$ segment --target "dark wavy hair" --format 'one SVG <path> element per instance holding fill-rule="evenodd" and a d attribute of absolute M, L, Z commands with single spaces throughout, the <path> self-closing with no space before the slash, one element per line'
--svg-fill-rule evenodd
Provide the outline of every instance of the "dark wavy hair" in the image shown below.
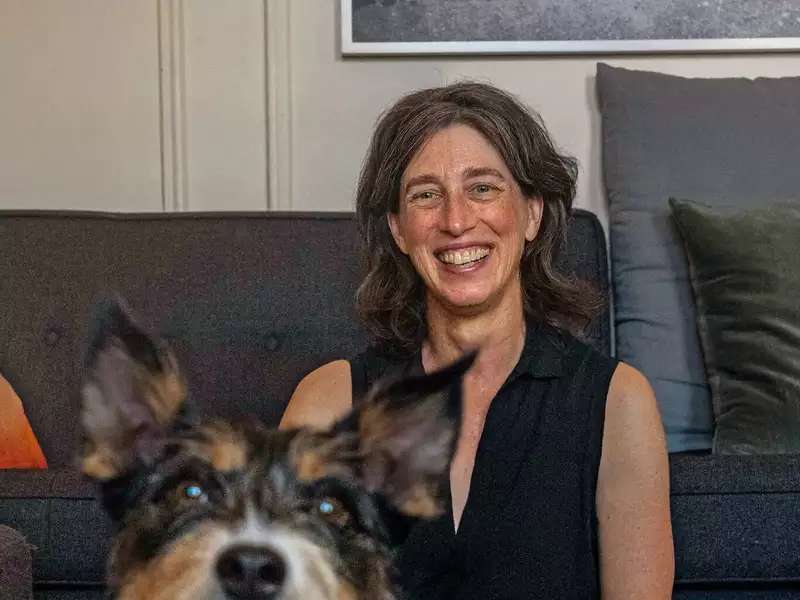
<path fill-rule="evenodd" d="M 521 261 L 521 276 L 526 318 L 546 323 L 579 334 L 603 304 L 602 296 L 586 283 L 564 277 L 554 269 L 554 257 L 565 241 L 568 220 L 576 189 L 577 163 L 575 159 L 558 153 L 539 116 L 510 94 L 490 85 L 473 82 L 461 82 L 446 86 L 416 91 L 403 97 L 379 118 L 362 168 L 357 189 L 356 213 L 366 274 L 357 292 L 356 307 L 361 319 L 379 344 L 400 351 L 410 351 L 418 347 L 426 335 L 424 285 L 408 258 L 394 243 L 387 221 L 387 213 L 398 211 L 401 178 L 412 157 L 432 135 L 453 124 L 465 124 L 483 134 L 501 155 L 525 197 L 542 196 L 543 214 L 537 238 L 526 244 Z"/>

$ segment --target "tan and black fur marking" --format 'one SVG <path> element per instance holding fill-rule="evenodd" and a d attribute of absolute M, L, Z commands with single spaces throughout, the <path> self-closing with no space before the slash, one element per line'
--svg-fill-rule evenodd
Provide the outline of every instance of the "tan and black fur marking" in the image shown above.
<path fill-rule="evenodd" d="M 171 349 L 136 322 L 122 302 L 107 303 L 96 320 L 83 386 L 84 472 L 100 483 L 104 502 L 119 526 L 109 564 L 109 589 L 122 600 L 224 600 L 229 599 L 278 600 L 393 600 L 396 596 L 392 568 L 393 549 L 413 519 L 435 516 L 444 509 L 444 488 L 460 424 L 460 378 L 471 363 L 471 357 L 440 373 L 385 384 L 375 390 L 372 398 L 328 431 L 275 431 L 258 423 L 212 420 L 193 425 L 182 421 L 187 389 Z"/>

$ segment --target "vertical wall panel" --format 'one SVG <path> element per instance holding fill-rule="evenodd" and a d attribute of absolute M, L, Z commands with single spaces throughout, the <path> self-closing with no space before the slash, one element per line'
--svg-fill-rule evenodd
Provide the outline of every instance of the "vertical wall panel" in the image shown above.
<path fill-rule="evenodd" d="M 188 190 L 188 210 L 267 210 L 267 126 L 266 122 L 265 7 L 263 0 L 184 0 L 185 52 L 186 150 Z"/>
<path fill-rule="evenodd" d="M 157 5 L 155 1 L 95 0 L 0 0 L 0 208 L 62 208 L 119 210 L 162 210 L 160 154 Z"/>

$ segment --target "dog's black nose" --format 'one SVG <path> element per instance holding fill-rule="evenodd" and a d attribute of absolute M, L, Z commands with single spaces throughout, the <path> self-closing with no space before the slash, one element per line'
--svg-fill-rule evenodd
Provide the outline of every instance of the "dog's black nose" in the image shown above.
<path fill-rule="evenodd" d="M 261 546 L 239 545 L 226 550 L 217 560 L 216 569 L 221 586 L 228 597 L 237 600 L 269 600 L 277 596 L 283 585 L 286 575 L 286 565 L 283 559 L 274 551 L 266 547 Z"/>

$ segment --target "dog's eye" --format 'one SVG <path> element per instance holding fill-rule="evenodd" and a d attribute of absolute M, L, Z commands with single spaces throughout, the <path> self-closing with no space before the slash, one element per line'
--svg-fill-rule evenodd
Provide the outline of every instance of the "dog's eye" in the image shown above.
<path fill-rule="evenodd" d="M 315 507 L 315 512 L 326 519 L 340 526 L 344 526 L 348 523 L 350 516 L 348 512 L 340 501 L 332 497 L 324 497 L 317 501 Z"/>
<path fill-rule="evenodd" d="M 182 494 L 185 499 L 192 501 L 201 501 L 206 499 L 207 497 L 205 490 L 201 486 L 196 483 L 188 483 L 183 485 L 182 490 Z"/>

